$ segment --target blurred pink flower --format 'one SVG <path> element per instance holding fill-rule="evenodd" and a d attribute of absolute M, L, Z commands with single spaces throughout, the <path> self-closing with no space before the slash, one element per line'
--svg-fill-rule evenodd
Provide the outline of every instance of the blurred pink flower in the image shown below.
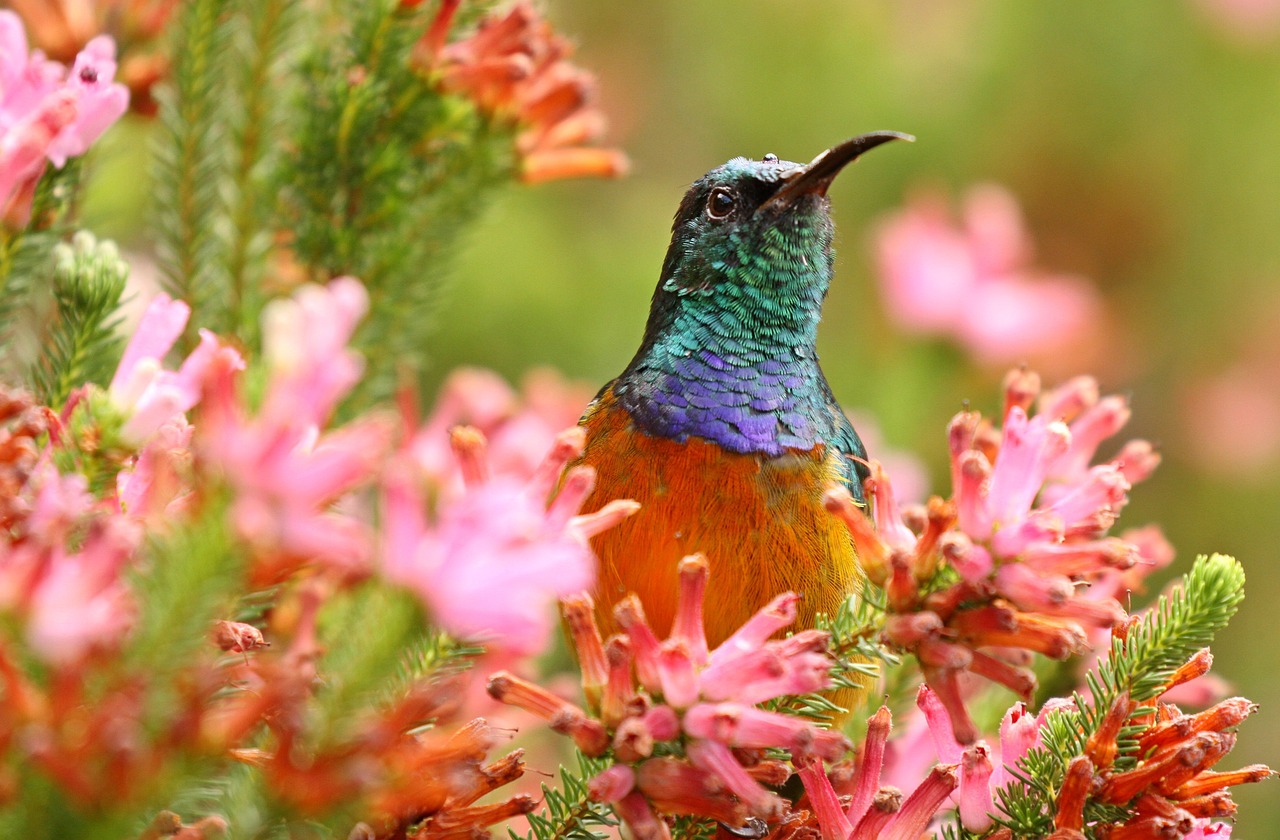
<path fill-rule="evenodd" d="M 243 369 L 244 363 L 237 351 L 220 343 L 212 333 L 202 330 L 199 344 L 176 372 L 163 369 L 163 359 L 181 334 L 190 314 L 189 305 L 160 293 L 149 304 L 126 348 L 108 389 L 108 395 L 117 408 L 128 415 L 121 429 L 122 438 L 135 445 L 143 443 L 165 424 L 184 418 L 185 413 L 199 402 L 203 378 L 215 358 L 222 357 L 233 369 Z"/>
<path fill-rule="evenodd" d="M 96 504 L 81 474 L 60 475 L 49 460 L 44 462 L 23 491 L 29 498 L 31 514 L 23 534 L 0 542 L 0 608 L 14 610 L 22 617 L 28 642 L 39 657 L 55 665 L 72 664 L 93 650 L 114 646 L 132 625 L 134 614 L 128 589 L 120 573 L 140 543 L 143 534 L 136 524 Z"/>
<path fill-rule="evenodd" d="M 95 522 L 83 544 L 75 554 L 56 546 L 49 555 L 39 582 L 33 588 L 28 606 L 27 637 L 34 651 L 45 660 L 55 664 L 66 664 L 76 661 L 94 649 L 111 647 L 118 642 L 132 625 L 134 618 L 132 599 L 121 573 L 141 541 L 142 533 L 138 527 L 121 517 L 106 516 Z"/>
<path fill-rule="evenodd" d="M 190 444 L 193 428 L 180 416 L 163 423 L 130 463 L 121 468 L 116 477 L 116 501 L 121 511 L 132 518 L 145 520 L 149 526 L 161 530 L 179 513 L 185 509 L 192 496 L 192 489 L 184 479 L 183 472 L 190 468 L 191 459 Z"/>
<path fill-rule="evenodd" d="M 461 481 L 458 464 L 449 445 L 448 430 L 457 425 L 473 426 L 487 439 L 488 463 L 495 474 L 508 474 L 518 479 L 530 478 L 561 431 L 576 425 L 593 394 L 588 385 L 567 381 L 551 369 L 535 370 L 526 375 L 518 392 L 496 373 L 481 368 L 463 367 L 451 372 L 442 386 L 435 406 L 412 440 L 410 452 L 425 474 L 440 482 L 460 487 Z"/>
<path fill-rule="evenodd" d="M 116 69 L 114 41 L 105 35 L 91 40 L 77 57 L 69 75 L 63 65 L 46 59 L 42 51 L 30 51 L 22 21 L 13 11 L 0 10 L 0 209 L 6 217 L 25 221 L 33 186 L 43 172 L 46 160 L 61 168 L 69 157 L 80 155 L 127 110 L 128 92 L 124 86 L 113 82 Z"/>
<path fill-rule="evenodd" d="M 1280 31 L 1280 3 L 1275 0 L 1194 0 L 1194 4 L 1208 20 L 1226 34 L 1246 42 L 1263 42 L 1274 38 Z"/>
<path fill-rule="evenodd" d="M 1275 358 L 1280 355 L 1274 348 L 1266 352 L 1254 352 L 1217 375 L 1196 380 L 1187 388 L 1183 401 L 1188 451 L 1195 453 L 1200 466 L 1213 473 L 1229 477 L 1257 480 L 1271 478 L 1280 459 L 1280 378 L 1276 376 Z"/>
<path fill-rule="evenodd" d="M 596 514 L 576 516 L 595 479 L 591 468 L 577 468 L 566 474 L 562 488 L 549 507 L 547 502 L 566 463 L 581 451 L 581 433 L 575 429 L 562 434 L 531 478 L 519 479 L 511 475 L 490 475 L 483 436 L 473 427 L 456 429 L 452 443 L 468 479 L 464 493 L 439 499 L 429 523 L 425 492 L 437 477 L 424 472 L 413 458 L 392 463 L 383 482 L 383 574 L 417 592 L 441 626 L 458 637 L 486 641 L 501 649 L 528 656 L 546 649 L 553 620 L 551 605 L 558 598 L 593 587 L 596 565 L 587 539 L 635 511 L 634 503 L 615 502 Z"/>
<path fill-rule="evenodd" d="M 876 237 L 880 282 L 888 313 L 900 327 L 913 332 L 948 336 L 965 346 L 984 364 L 1005 364 L 1065 347 L 1085 336 L 1100 316 L 1101 303 L 1094 288 L 1080 277 L 1040 274 L 1031 268 L 1032 248 L 1014 197 L 1001 187 L 986 185 L 971 189 L 964 202 L 963 221 L 958 227 L 951 221 L 945 204 L 937 197 L 923 196 L 882 223 Z"/>
<path fill-rule="evenodd" d="M 219 470 L 236 492 L 231 514 L 235 526 L 259 553 L 258 577 L 271 581 L 306 562 L 326 563 L 354 574 L 368 573 L 373 552 L 369 528 L 360 518 L 333 509 L 340 497 L 376 476 L 390 447 L 394 429 L 386 418 L 368 415 L 336 430 L 321 433 L 337 403 L 355 383 L 361 370 L 360 358 L 346 346 L 368 302 L 360 282 L 346 277 L 333 280 L 327 287 L 303 286 L 290 298 L 273 301 L 264 311 L 263 324 L 267 379 L 261 405 L 253 412 L 241 392 L 238 374 L 243 365 L 235 354 L 214 352 L 204 371 L 204 393 L 192 445 L 199 459 Z"/>

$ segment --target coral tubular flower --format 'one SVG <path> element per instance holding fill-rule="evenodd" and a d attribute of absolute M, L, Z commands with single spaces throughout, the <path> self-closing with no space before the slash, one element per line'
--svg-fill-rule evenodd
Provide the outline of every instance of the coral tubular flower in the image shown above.
<path fill-rule="evenodd" d="M 528 2 L 521 0 L 503 14 L 484 18 L 473 33 L 447 44 L 447 37 L 459 4 L 445 1 L 414 50 L 413 62 L 444 91 L 468 96 L 482 112 L 516 126 L 515 148 L 520 160 L 520 178 L 531 183 L 574 177 L 613 177 L 627 173 L 630 164 L 620 151 L 587 145 L 600 139 L 605 124 L 602 114 L 592 103 L 595 96 L 595 79 L 569 62 L 573 48 L 542 19 Z"/>
<path fill-rule="evenodd" d="M 572 718 L 581 730 L 593 723 L 606 732 L 616 765 L 634 769 L 635 787 L 627 788 L 624 773 L 598 780 L 597 797 L 613 801 L 619 814 L 637 835 L 654 829 L 654 814 L 702 816 L 740 827 L 747 817 L 773 819 L 783 814 L 783 802 L 763 785 L 782 783 L 790 773 L 781 762 L 764 759 L 766 749 L 788 750 L 799 767 L 840 758 L 850 747 L 844 736 L 795 715 L 759 708 L 758 704 L 783 696 L 820 690 L 829 684 L 828 633 L 811 630 L 780 639 L 774 637 L 796 619 L 798 597 L 790 592 L 776 597 L 713 651 L 706 648 L 703 609 L 710 570 L 705 557 L 687 556 L 679 565 L 678 615 L 668 639 L 657 640 L 634 594 L 615 604 L 616 619 L 625 632 L 602 646 L 588 597 L 575 595 L 564 600 L 571 640 L 578 651 L 589 711 L 599 717 L 582 720 L 584 710 L 540 688 L 500 673 L 489 682 L 493 696 L 527 709 L 553 724 Z M 629 663 L 634 662 L 637 685 L 632 684 Z"/>
<path fill-rule="evenodd" d="M 1126 618 L 1118 599 L 1170 556 L 1158 531 L 1142 530 L 1111 536 L 1107 533 L 1127 499 L 1132 482 L 1147 477 L 1158 459 L 1145 442 L 1130 442 L 1112 462 L 1089 465 L 1107 438 L 1120 430 L 1131 414 L 1124 399 L 1099 396 L 1097 382 L 1082 376 L 1041 395 L 1039 376 L 1021 367 L 1006 376 L 1003 423 L 997 426 L 968 410 L 955 416 L 947 429 L 954 495 L 930 500 L 924 515 L 908 519 L 896 506 L 890 476 L 873 461 L 866 489 L 875 509 L 865 514 L 838 487 L 828 490 L 825 505 L 848 525 L 861 565 L 871 582 L 884 587 L 888 609 L 881 640 L 918 657 L 927 681 L 950 712 L 961 743 L 976 737 L 959 691 L 958 675 L 965 670 L 1002 684 L 1028 698 L 1035 687 L 1034 674 L 1015 658 L 1017 650 L 1062 659 L 1083 651 Z M 938 578 L 944 568 L 960 577 Z"/>
<path fill-rule="evenodd" d="M 633 503 L 619 500 L 592 515 L 578 516 L 578 510 L 595 477 L 589 468 L 568 471 L 563 490 L 549 508 L 546 503 L 553 478 L 581 448 L 581 436 L 568 435 L 555 445 L 531 477 L 521 480 L 509 474 L 496 475 L 483 456 L 484 438 L 477 430 L 452 435 L 455 444 L 467 443 L 459 457 L 476 461 L 467 471 L 472 477 L 464 493 L 440 499 L 432 517 L 428 517 L 423 475 L 414 471 L 412 458 L 392 467 L 383 480 L 384 532 L 381 567 L 385 576 L 417 592 L 442 626 L 461 638 L 480 639 L 512 652 L 530 654 L 544 649 L 552 626 L 549 607 L 557 597 L 567 597 L 593 585 L 596 563 L 587 543 L 590 535 L 623 519 L 637 508 Z M 609 681 L 610 668 L 595 622 L 581 608 L 588 600 L 572 599 L 564 610 L 583 653 L 584 679 L 592 705 L 597 705 Z"/>

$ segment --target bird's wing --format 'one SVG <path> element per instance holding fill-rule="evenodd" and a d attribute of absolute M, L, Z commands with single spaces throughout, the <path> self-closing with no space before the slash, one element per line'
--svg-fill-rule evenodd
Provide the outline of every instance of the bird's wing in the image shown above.
<path fill-rule="evenodd" d="M 840 473 L 854 499 L 861 505 L 865 505 L 863 482 L 869 475 L 866 449 L 855 429 L 835 398 L 824 376 L 820 381 L 820 386 L 826 405 L 830 425 L 829 438 L 831 445 L 841 458 Z"/>
<path fill-rule="evenodd" d="M 863 483 L 870 473 L 866 463 L 867 455 L 864 445 L 848 419 L 838 405 L 832 404 L 835 424 L 835 433 L 833 437 L 833 444 L 844 460 L 842 467 L 842 479 L 846 482 L 853 497 L 860 504 L 865 504 L 863 489 Z"/>

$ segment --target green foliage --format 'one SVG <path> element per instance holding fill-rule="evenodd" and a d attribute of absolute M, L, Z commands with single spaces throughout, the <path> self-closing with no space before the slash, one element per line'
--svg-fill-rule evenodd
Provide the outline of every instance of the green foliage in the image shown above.
<path fill-rule="evenodd" d="M 439 637 L 425 621 L 420 603 L 407 591 L 376 582 L 370 582 L 328 600 L 320 613 L 319 634 L 326 651 L 325 670 L 329 676 L 317 697 L 326 738 L 341 738 L 358 710 L 369 707 L 370 701 L 391 694 L 387 687 L 401 684 L 397 677 L 405 673 L 407 652 L 423 653 L 431 665 L 439 666 L 450 659 L 448 642 L 435 642 Z"/>
<path fill-rule="evenodd" d="M 486 120 L 469 101 L 443 95 L 410 62 L 411 49 L 426 27 L 423 10 L 404 10 L 393 0 L 378 0 L 353 7 L 338 3 L 320 23 L 333 28 L 337 36 L 315 41 L 302 60 L 303 89 L 297 106 L 302 116 L 290 146 L 295 150 L 279 173 L 279 189 L 296 256 L 310 278 L 323 280 L 343 273 L 359 277 L 369 289 L 372 309 L 355 342 L 368 359 L 369 370 L 352 402 L 358 406 L 391 393 L 399 376 L 417 374 L 447 258 L 461 231 L 475 216 L 494 187 L 512 177 L 514 170 L 511 132 Z"/>
<path fill-rule="evenodd" d="M 1074 708 L 1049 715 L 1042 733 L 1043 746 L 1032 750 L 1020 761 L 1016 773 L 1026 786 L 1011 784 L 998 791 L 999 807 L 1008 817 L 999 821 L 1013 830 L 1016 837 L 1040 837 L 1052 832 L 1052 805 L 1071 759 L 1083 753 L 1087 740 L 1098 728 L 1109 707 L 1121 693 L 1128 691 L 1135 705 L 1132 717 L 1152 712 L 1152 706 L 1145 705 L 1156 698 L 1174 671 L 1225 627 L 1243 599 L 1244 572 L 1233 557 L 1215 554 L 1209 557 L 1201 556 L 1177 588 L 1157 602 L 1128 633 L 1127 639 L 1113 639 L 1109 656 L 1085 677 L 1091 696 L 1089 703 L 1077 693 Z M 1121 730 L 1116 768 L 1122 770 L 1132 767 L 1138 759 L 1133 726 Z M 1124 819 L 1124 809 L 1088 801 L 1085 813 L 1086 822 L 1105 823 Z"/>
<path fill-rule="evenodd" d="M 229 296 L 224 259 L 227 212 L 225 188 L 232 163 L 226 138 L 230 105 L 225 80 L 231 77 L 232 60 L 229 45 L 229 18 L 224 16 L 225 0 L 192 0 L 178 5 L 171 33 L 172 81 L 157 91 L 160 127 L 155 156 L 155 203 L 156 249 L 166 292 L 189 303 L 196 315 L 187 326 L 185 345 L 192 345 L 197 324 L 218 322 L 212 316 Z"/>
<path fill-rule="evenodd" d="M 40 311 L 47 308 L 53 249 L 67 235 L 77 209 L 83 169 L 81 159 L 70 159 L 62 169 L 49 168 L 39 182 L 32 203 L 30 222 L 24 230 L 10 231 L 0 224 L 0 375 L 11 379 L 27 371 L 21 360 L 33 358 L 43 340 Z"/>
<path fill-rule="evenodd" d="M 141 604 L 137 622 L 131 636 L 126 658 L 138 670 L 158 677 L 178 672 L 190 662 L 197 652 L 208 647 L 212 622 L 234 614 L 247 560 L 234 545 L 227 527 L 225 505 L 212 498 L 199 519 L 151 541 L 147 565 L 133 576 L 131 587 Z"/>
<path fill-rule="evenodd" d="M 603 840 L 610 835 L 609 830 L 619 824 L 610 806 L 592 801 L 588 795 L 588 780 L 609 767 L 611 762 L 608 758 L 592 759 L 578 753 L 576 773 L 562 766 L 560 770 L 561 783 L 558 789 L 542 784 L 544 806 L 542 810 L 528 816 L 530 831 L 524 836 L 509 830 L 510 840 Z"/>
<path fill-rule="evenodd" d="M 229 110 L 232 165 L 229 174 L 228 245 L 225 253 L 228 294 L 219 324 L 225 333 L 242 337 L 251 345 L 256 343 L 257 316 L 265 296 L 263 286 L 273 237 L 275 202 L 271 179 L 281 159 L 282 141 L 297 114 L 287 107 L 295 94 L 290 73 L 298 48 L 301 11 L 299 0 L 237 0 L 230 21 L 230 53 L 233 63 L 233 99 L 236 104 Z"/>
<path fill-rule="evenodd" d="M 89 383 L 105 385 L 119 358 L 118 318 L 116 314 L 129 272 L 114 243 L 107 241 L 99 243 L 90 233 L 82 231 L 75 236 L 72 245 L 60 244 L 53 249 L 54 264 L 52 290 L 56 307 L 53 324 L 28 377 L 34 385 L 38 399 L 49 406 L 61 406 L 75 387 Z"/>
<path fill-rule="evenodd" d="M 899 664 L 900 658 L 882 646 L 877 639 L 884 613 L 882 591 L 868 587 L 866 591 L 845 600 L 836 614 L 831 617 L 821 613 L 816 620 L 816 628 L 831 633 L 831 652 L 836 662 L 831 671 L 832 688 L 826 692 L 780 698 L 767 704 L 766 708 L 798 715 L 825 725 L 844 717 L 850 711 L 833 702 L 831 694 L 842 689 L 861 690 L 880 676 L 886 669 Z"/>

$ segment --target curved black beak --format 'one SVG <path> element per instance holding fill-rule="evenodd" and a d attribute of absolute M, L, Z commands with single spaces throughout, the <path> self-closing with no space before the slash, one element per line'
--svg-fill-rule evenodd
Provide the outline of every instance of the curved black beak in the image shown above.
<path fill-rule="evenodd" d="M 829 186 L 836 176 L 850 163 L 867 151 L 890 141 L 899 140 L 914 142 L 915 138 L 907 134 L 889 131 L 878 131 L 854 137 L 823 152 L 806 165 L 795 169 L 785 175 L 783 184 L 776 193 L 760 205 L 761 209 L 789 204 L 796 198 L 805 194 L 825 195 Z"/>

